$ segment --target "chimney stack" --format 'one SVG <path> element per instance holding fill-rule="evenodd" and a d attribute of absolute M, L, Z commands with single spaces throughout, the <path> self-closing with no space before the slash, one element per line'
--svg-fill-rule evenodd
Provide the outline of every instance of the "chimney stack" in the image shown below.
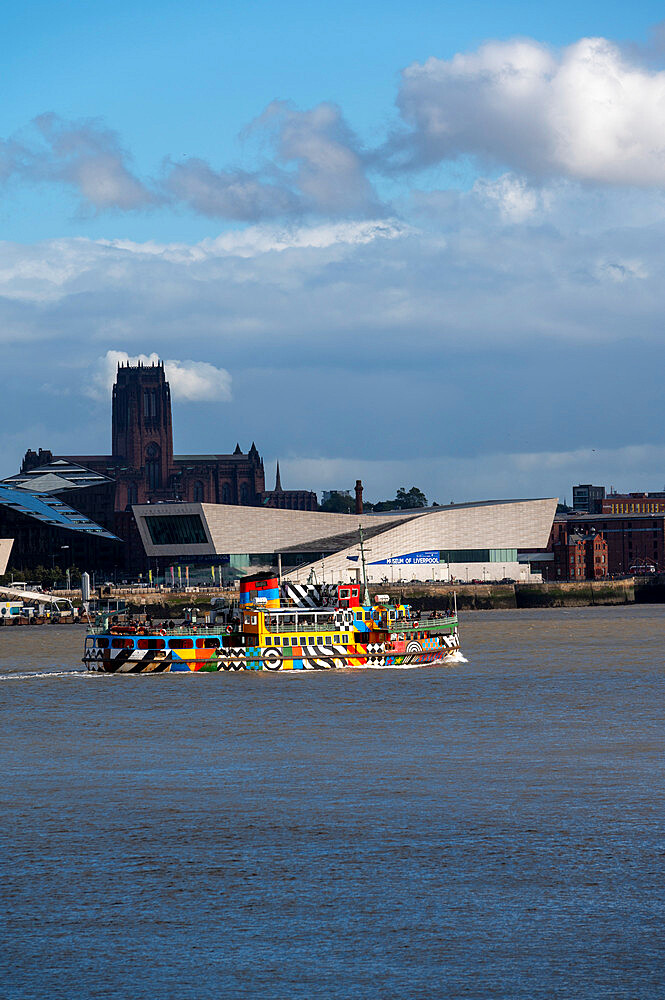
<path fill-rule="evenodd" d="M 363 486 L 361 480 L 357 480 L 355 487 L 355 514 L 363 514 Z"/>

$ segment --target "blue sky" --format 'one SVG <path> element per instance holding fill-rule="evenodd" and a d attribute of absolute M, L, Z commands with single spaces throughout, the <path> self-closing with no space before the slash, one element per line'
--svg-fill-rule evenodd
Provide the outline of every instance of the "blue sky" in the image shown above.
<path fill-rule="evenodd" d="M 6 3 L 3 8 L 0 138 L 0 476 L 14 473 L 27 447 L 52 447 L 56 452 L 104 451 L 109 437 L 108 374 L 118 356 L 156 353 L 171 362 L 177 449 L 219 451 L 256 442 L 271 470 L 279 457 L 287 486 L 323 489 L 365 480 L 370 498 L 416 483 L 438 501 L 517 495 L 569 495 L 572 482 L 591 480 L 622 488 L 664 488 L 661 379 L 665 152 L 665 38 L 657 5 L 492 3 L 243 3 Z"/>

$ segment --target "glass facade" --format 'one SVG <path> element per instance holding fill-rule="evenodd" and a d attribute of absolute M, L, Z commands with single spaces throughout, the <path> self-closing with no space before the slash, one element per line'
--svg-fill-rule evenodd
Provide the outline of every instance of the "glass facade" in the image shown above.
<path fill-rule="evenodd" d="M 440 562 L 445 563 L 504 563 L 517 562 L 517 549 L 476 549 L 454 550 L 440 550 Z"/>
<path fill-rule="evenodd" d="M 208 542 L 201 519 L 199 515 L 180 515 L 168 516 L 152 515 L 145 518 L 153 545 L 181 545 L 204 544 Z"/>

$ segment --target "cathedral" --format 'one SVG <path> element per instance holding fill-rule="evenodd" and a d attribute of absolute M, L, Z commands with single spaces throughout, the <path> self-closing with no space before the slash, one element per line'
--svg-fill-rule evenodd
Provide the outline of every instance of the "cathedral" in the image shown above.
<path fill-rule="evenodd" d="M 170 391 L 162 362 L 149 365 L 122 365 L 118 367 L 112 398 L 111 454 L 54 456 L 50 450 L 27 451 L 19 475 L 7 481 L 33 489 L 40 482 L 52 492 L 58 493 L 56 479 L 61 479 L 69 503 L 128 541 L 134 535 L 131 505 L 173 501 L 272 507 L 294 510 L 317 510 L 316 492 L 282 490 L 278 466 L 275 490 L 266 490 L 263 462 L 254 442 L 247 453 L 243 453 L 238 444 L 232 453 L 174 455 Z"/>

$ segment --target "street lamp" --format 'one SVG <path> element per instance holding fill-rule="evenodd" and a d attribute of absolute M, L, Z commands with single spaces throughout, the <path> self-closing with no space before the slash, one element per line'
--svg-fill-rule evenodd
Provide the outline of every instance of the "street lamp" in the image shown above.
<path fill-rule="evenodd" d="M 70 570 L 69 565 L 66 570 L 66 588 L 69 592 L 70 588 Z M 70 545 L 63 545 L 59 547 L 63 552 L 70 549 Z M 66 560 L 69 562 L 69 559 Z"/>

